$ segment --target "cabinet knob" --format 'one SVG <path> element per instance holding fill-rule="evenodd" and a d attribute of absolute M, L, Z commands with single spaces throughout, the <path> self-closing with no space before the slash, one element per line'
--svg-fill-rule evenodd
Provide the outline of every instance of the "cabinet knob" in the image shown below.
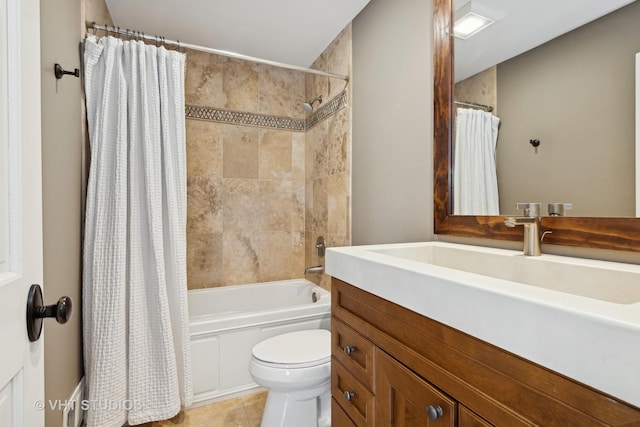
<path fill-rule="evenodd" d="M 355 395 L 356 394 L 352 391 L 345 391 L 344 394 L 345 399 L 348 401 L 350 401 L 354 399 Z"/>
<path fill-rule="evenodd" d="M 439 406 L 430 405 L 426 408 L 427 416 L 431 421 L 436 421 L 441 417 L 442 417 L 444 413 L 443 409 Z"/>
<path fill-rule="evenodd" d="M 347 356 L 351 356 L 356 350 L 357 349 L 353 346 L 348 345 L 344 347 L 344 352 Z"/>

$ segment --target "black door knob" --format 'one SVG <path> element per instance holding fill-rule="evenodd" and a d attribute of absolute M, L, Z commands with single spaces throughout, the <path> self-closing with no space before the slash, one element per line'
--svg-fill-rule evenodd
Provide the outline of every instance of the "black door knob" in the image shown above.
<path fill-rule="evenodd" d="M 45 306 L 43 303 L 42 291 L 39 285 L 35 284 L 31 286 L 28 294 L 26 320 L 27 320 L 27 330 L 30 342 L 37 341 L 41 335 L 43 318 L 54 317 L 58 323 L 63 324 L 67 322 L 70 318 L 72 313 L 72 300 L 67 296 L 61 297 L 56 304 Z"/>

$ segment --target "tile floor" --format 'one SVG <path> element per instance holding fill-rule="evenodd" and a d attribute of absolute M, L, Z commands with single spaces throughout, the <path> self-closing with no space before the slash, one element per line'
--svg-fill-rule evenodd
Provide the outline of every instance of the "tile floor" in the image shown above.
<path fill-rule="evenodd" d="M 259 427 L 261 421 L 263 409 L 266 401 L 267 391 L 261 392 L 227 400 L 209 405 L 186 410 L 181 412 L 172 419 L 144 424 L 141 427 L 173 427 L 177 426 L 184 427 Z"/>

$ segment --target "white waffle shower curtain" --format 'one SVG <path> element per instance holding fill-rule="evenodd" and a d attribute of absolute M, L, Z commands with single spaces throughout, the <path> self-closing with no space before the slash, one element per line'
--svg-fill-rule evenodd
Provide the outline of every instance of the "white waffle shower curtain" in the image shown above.
<path fill-rule="evenodd" d="M 499 215 L 499 199 L 495 153 L 498 134 L 499 118 L 488 112 L 472 109 L 458 108 L 456 116 L 456 129 L 454 153 L 454 198 L 453 202 L 454 214 L 459 215 Z"/>
<path fill-rule="evenodd" d="M 170 418 L 193 401 L 188 323 L 186 269 L 186 171 L 184 101 L 185 54 L 135 41 L 125 41 L 116 38 L 91 36 L 86 39 L 84 57 L 86 105 L 91 149 L 90 173 L 87 194 L 83 278 L 83 327 L 87 412 L 86 425 L 104 427 L 141 424 L 150 421 Z"/>

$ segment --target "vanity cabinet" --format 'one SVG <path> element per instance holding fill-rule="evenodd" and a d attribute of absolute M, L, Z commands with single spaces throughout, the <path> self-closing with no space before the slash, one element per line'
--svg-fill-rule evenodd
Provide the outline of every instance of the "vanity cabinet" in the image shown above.
<path fill-rule="evenodd" d="M 616 399 L 454 329 L 334 278 L 332 282 L 332 387 L 333 424 L 337 427 L 348 426 L 449 426 L 453 427 L 526 426 L 562 427 L 573 426 L 640 426 L 640 410 Z"/>

